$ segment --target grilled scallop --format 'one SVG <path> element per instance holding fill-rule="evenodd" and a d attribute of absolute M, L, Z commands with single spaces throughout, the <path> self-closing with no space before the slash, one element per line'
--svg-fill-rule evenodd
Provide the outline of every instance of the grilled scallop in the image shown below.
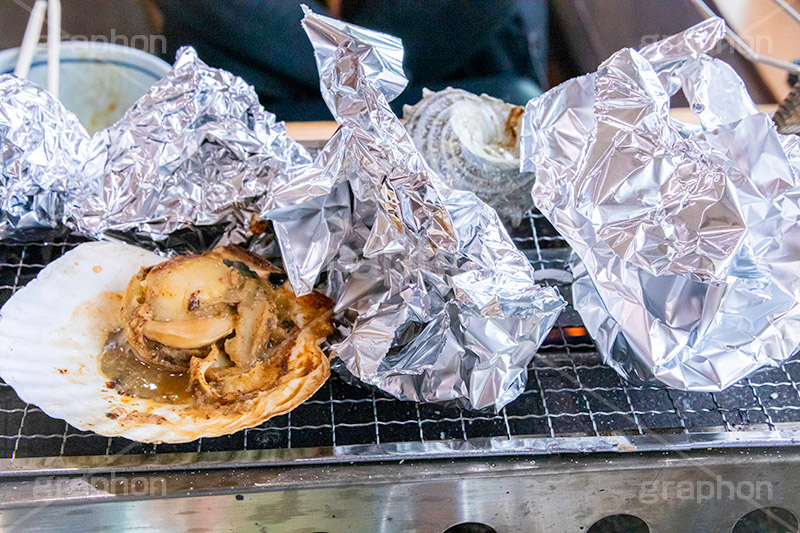
<path fill-rule="evenodd" d="M 0 311 L 0 374 L 25 401 L 38 405 L 43 411 L 82 429 L 106 435 L 118 435 L 145 442 L 183 442 L 235 432 L 291 410 L 313 394 L 330 375 L 329 361 L 318 345 L 332 330 L 330 318 L 332 302 L 318 293 L 296 298 L 280 269 L 240 249 L 226 246 L 201 255 L 181 256 L 168 260 L 126 244 L 84 243 L 46 267 L 34 281 L 14 295 Z"/>

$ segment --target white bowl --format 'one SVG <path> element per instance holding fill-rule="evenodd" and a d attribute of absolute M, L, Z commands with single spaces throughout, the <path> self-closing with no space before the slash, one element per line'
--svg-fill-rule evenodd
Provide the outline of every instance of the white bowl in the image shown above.
<path fill-rule="evenodd" d="M 66 108 L 75 113 L 90 134 L 112 125 L 158 80 L 162 78 L 171 68 L 169 64 L 156 56 L 140 50 L 115 44 L 98 42 L 67 42 L 61 42 L 60 79 L 60 98 Z M 43 87 L 47 88 L 47 45 L 39 45 L 35 51 L 28 78 Z M 18 48 L 0 51 L 0 75 L 13 73 L 19 52 Z"/>

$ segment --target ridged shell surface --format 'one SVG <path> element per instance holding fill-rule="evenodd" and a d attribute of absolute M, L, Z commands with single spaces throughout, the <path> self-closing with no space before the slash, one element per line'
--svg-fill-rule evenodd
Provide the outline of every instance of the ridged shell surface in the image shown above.
<path fill-rule="evenodd" d="M 523 109 L 485 95 L 478 96 L 460 89 L 449 88 L 438 92 L 424 90 L 422 100 L 413 106 L 404 106 L 405 127 L 428 164 L 453 188 L 471 191 L 494 208 L 503 219 L 517 225 L 531 203 L 524 191 L 530 190 L 535 174 L 519 172 L 519 150 L 517 128 Z"/>
<path fill-rule="evenodd" d="M 101 303 L 114 301 L 103 296 L 121 293 L 140 268 L 163 262 L 164 258 L 133 246 L 110 242 L 94 242 L 80 245 L 49 265 L 31 282 L 12 296 L 0 311 L 0 377 L 13 388 L 22 400 L 35 405 L 51 417 L 63 419 L 76 428 L 110 436 L 120 436 L 143 442 L 187 442 L 202 437 L 219 436 L 257 425 L 270 417 L 286 412 L 314 393 L 330 374 L 327 356 L 312 373 L 301 379 L 286 378 L 277 389 L 254 398 L 247 408 L 233 411 L 206 405 L 202 410 L 185 404 L 170 404 L 120 395 L 99 369 L 99 359 L 119 310 L 117 306 Z"/>
<path fill-rule="evenodd" d="M 773 117 L 774 122 L 775 122 L 779 133 L 786 134 L 800 134 L 800 82 L 797 82 L 786 98 L 780 103 L 776 112 Z"/>

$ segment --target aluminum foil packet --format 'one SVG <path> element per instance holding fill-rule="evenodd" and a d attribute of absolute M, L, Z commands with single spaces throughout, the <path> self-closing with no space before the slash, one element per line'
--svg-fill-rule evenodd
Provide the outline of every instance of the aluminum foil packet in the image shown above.
<path fill-rule="evenodd" d="M 191 47 L 179 50 L 173 69 L 147 91 L 117 123 L 90 138 L 75 116 L 37 85 L 10 75 L 0 77 L 0 152 L 2 159 L 0 178 L 0 238 L 18 237 L 23 229 L 65 226 L 96 239 L 126 232 L 161 242 L 179 229 L 218 226 L 227 241 L 241 241 L 249 231 L 250 220 L 266 206 L 266 193 L 271 179 L 291 166 L 309 163 L 312 159 L 305 149 L 286 135 L 285 125 L 261 107 L 254 89 L 238 76 L 203 64 Z"/>
<path fill-rule="evenodd" d="M 451 403 L 474 409 L 501 408 L 524 391 L 528 365 L 565 304 L 555 288 L 537 286 L 528 259 L 516 248 L 494 211 L 472 193 L 450 190 L 425 162 L 388 104 L 408 83 L 402 72 L 403 49 L 399 39 L 315 14 L 306 8 L 303 24 L 315 50 L 323 98 L 341 126 L 311 165 L 293 168 L 273 181 L 264 216 L 272 220 L 291 282 L 299 295 L 309 292 L 324 274 L 328 293 L 336 302 L 336 311 L 344 315 L 343 338 L 332 347 L 348 371 L 366 383 L 404 400 Z"/>
<path fill-rule="evenodd" d="M 528 104 L 523 120 L 522 169 L 537 172 L 532 194 L 535 204 L 573 247 L 573 302 L 606 362 L 628 379 L 654 379 L 674 388 L 696 391 L 719 391 L 766 365 L 775 366 L 792 356 L 800 343 L 800 137 L 778 135 L 770 117 L 757 110 L 738 75 L 728 64 L 705 55 L 726 33 L 724 21 L 714 18 L 640 50 L 624 49 L 611 56 L 593 73 L 564 83 Z M 701 125 L 687 125 L 670 117 L 670 97 L 682 89 Z"/>
<path fill-rule="evenodd" d="M 565 304 L 555 289 L 536 285 L 530 263 L 514 245 L 494 211 L 470 193 L 450 190 L 428 167 L 388 104 L 408 83 L 402 72 L 403 48 L 396 38 L 308 13 L 304 24 L 314 45 L 324 98 L 342 126 L 314 161 L 304 149 L 286 136 L 284 125 L 259 105 L 255 92 L 242 79 L 204 64 L 190 47 L 181 50 L 171 72 L 158 82 L 113 126 L 89 137 L 76 118 L 39 86 L 10 76 L 0 77 L 0 144 L 3 164 L 0 179 L 0 238 L 17 237 L 25 228 L 46 229 L 63 226 L 98 239 L 125 236 L 166 243 L 181 231 L 213 226 L 222 228 L 228 241 L 241 241 L 254 214 L 272 220 L 286 270 L 299 296 L 322 284 L 336 303 L 342 322 L 340 339 L 332 348 L 352 375 L 402 399 L 459 404 L 468 408 L 501 408 L 524 390 L 528 364 Z"/>
<path fill-rule="evenodd" d="M 88 156 L 88 135 L 76 116 L 67 110 L 44 89 L 30 82 L 8 75 L 0 76 L 0 238 L 25 238 L 58 230 L 63 227 L 67 202 L 82 193 L 85 187 L 77 171 Z"/>

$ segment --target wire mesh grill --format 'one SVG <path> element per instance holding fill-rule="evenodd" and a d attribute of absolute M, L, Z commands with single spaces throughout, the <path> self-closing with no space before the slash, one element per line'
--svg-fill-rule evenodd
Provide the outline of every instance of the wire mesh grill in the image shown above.
<path fill-rule="evenodd" d="M 670 435 L 716 435 L 704 447 L 712 447 L 720 436 L 736 434 L 735 445 L 765 444 L 764 436 L 800 431 L 800 360 L 793 360 L 740 382 L 721 393 L 691 393 L 626 383 L 610 368 L 604 365 L 571 306 L 563 314 L 529 368 L 526 392 L 499 412 L 477 412 L 402 401 L 347 384 L 335 374 L 315 396 L 288 414 L 268 421 L 260 426 L 223 437 L 202 439 L 186 444 L 140 444 L 119 437 L 109 438 L 78 430 L 21 401 L 10 387 L 0 381 L 0 465 L 7 469 L 28 459 L 74 456 L 112 456 L 138 454 L 145 457 L 166 453 L 197 452 L 234 452 L 250 450 L 317 450 L 317 455 L 334 462 L 349 456 L 335 451 L 356 447 L 362 460 L 391 444 L 418 443 L 417 456 L 426 456 L 426 444 L 446 445 L 447 453 L 455 457 L 471 442 L 520 443 L 509 448 L 515 453 L 549 453 L 553 451 L 604 451 L 601 440 L 610 436 L 630 436 L 629 443 L 650 436 L 650 449 L 671 449 Z M 564 270 L 569 249 L 540 213 L 533 213 L 511 234 L 530 259 L 542 283 L 555 285 L 569 301 L 569 282 Z M 0 305 L 35 276 L 44 266 L 83 241 L 72 236 L 58 242 L 0 243 Z M 537 448 L 531 444 L 546 439 L 559 439 L 559 448 Z"/>

